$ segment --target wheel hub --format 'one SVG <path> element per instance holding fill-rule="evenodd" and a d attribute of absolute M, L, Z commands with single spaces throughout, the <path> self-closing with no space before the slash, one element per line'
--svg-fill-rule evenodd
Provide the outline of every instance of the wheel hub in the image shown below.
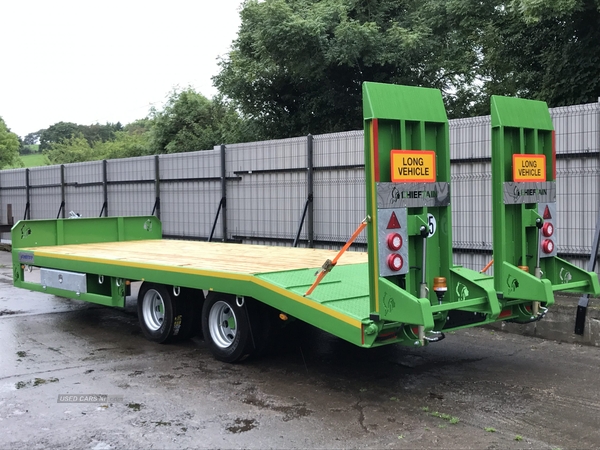
<path fill-rule="evenodd" d="M 236 320 L 235 314 L 230 305 L 223 301 L 218 301 L 212 306 L 209 314 L 208 323 L 209 331 L 216 345 L 224 349 L 228 348 L 234 341 L 237 333 Z"/>
<path fill-rule="evenodd" d="M 142 307 L 143 317 L 144 321 L 148 328 L 154 331 L 158 330 L 162 325 L 164 321 L 165 309 L 163 298 L 156 290 L 150 289 L 144 295 Z"/>

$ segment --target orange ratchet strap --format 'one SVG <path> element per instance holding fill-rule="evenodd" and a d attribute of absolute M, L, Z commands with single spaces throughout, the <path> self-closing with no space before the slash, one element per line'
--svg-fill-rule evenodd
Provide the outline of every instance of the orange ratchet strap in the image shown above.
<path fill-rule="evenodd" d="M 330 272 L 337 263 L 340 258 L 347 250 L 354 241 L 357 238 L 367 225 L 369 219 L 370 219 L 368 215 L 362 222 L 344 246 L 338 253 L 332 261 L 328 259 L 326 260 L 321 269 L 317 274 L 317 278 L 310 288 L 307 291 L 304 295 L 305 297 L 311 294 L 325 276 L 326 274 Z"/>

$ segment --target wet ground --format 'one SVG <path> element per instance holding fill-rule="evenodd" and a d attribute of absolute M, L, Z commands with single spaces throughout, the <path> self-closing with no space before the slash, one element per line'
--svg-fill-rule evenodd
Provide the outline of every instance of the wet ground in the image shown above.
<path fill-rule="evenodd" d="M 306 326 L 287 338 L 280 351 L 257 360 L 231 366 L 214 360 L 201 340 L 165 346 L 145 341 L 139 328 L 133 299 L 122 311 L 12 288 L 9 255 L 0 253 L 0 258 L 0 319 L 0 448 L 85 448 L 89 449 L 134 448 L 385 448 L 427 449 L 600 448 L 600 348 L 567 344 L 479 328 L 448 334 L 445 340 L 422 349 L 391 347 L 363 350 Z"/>

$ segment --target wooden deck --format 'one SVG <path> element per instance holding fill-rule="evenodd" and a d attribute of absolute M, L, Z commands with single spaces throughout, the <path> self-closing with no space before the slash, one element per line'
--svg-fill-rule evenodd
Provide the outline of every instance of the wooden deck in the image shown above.
<path fill-rule="evenodd" d="M 39 247 L 27 249 L 35 254 L 64 259 L 99 262 L 109 264 L 114 261 L 149 264 L 160 266 L 195 268 L 203 270 L 244 274 L 255 274 L 312 268 L 320 268 L 327 259 L 333 260 L 338 251 L 283 247 L 277 247 L 176 240 L 144 240 L 134 241 Z M 348 251 L 338 260 L 338 265 L 359 264 L 368 262 L 367 253 Z"/>

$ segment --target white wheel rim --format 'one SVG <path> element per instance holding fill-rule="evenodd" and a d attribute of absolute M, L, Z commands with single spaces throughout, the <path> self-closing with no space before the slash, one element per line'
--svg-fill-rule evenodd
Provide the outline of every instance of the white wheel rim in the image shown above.
<path fill-rule="evenodd" d="M 229 347 L 235 339 L 237 332 L 237 320 L 235 314 L 230 305 L 223 301 L 217 301 L 211 308 L 209 313 L 208 322 L 209 332 L 214 343 L 220 348 L 225 349 Z"/>
<path fill-rule="evenodd" d="M 164 321 L 165 310 L 163 298 L 156 290 L 150 288 L 144 295 L 142 306 L 142 309 L 144 322 L 148 328 L 154 331 L 158 330 L 162 325 Z"/>

